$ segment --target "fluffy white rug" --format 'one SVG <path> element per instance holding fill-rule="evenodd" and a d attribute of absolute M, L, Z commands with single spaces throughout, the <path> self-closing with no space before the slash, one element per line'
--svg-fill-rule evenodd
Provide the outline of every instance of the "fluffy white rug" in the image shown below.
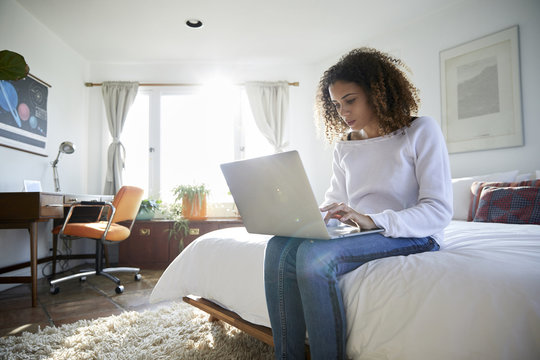
<path fill-rule="evenodd" d="M 13 336 L 0 339 L 0 359 L 90 359 L 117 360 L 214 359 L 273 359 L 273 348 L 222 322 L 209 322 L 207 314 L 184 303 L 173 303 L 157 310 L 141 312 L 126 312 L 119 315 L 89 321 L 83 320 L 59 327 L 47 327 L 35 334 L 25 333 L 20 336 Z"/>

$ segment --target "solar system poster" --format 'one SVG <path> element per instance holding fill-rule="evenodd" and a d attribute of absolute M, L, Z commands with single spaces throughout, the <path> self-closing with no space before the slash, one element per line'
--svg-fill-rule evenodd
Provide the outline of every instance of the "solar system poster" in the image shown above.
<path fill-rule="evenodd" d="M 47 103 L 48 89 L 46 85 L 29 76 L 15 82 L 13 81 L 0 80 L 0 145 L 21 150 L 40 155 L 46 156 L 47 120 Z"/>

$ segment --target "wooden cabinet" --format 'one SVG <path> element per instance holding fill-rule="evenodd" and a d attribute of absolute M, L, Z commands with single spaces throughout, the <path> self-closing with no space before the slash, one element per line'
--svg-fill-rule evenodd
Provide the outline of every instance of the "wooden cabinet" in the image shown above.
<path fill-rule="evenodd" d="M 132 266 L 151 269 L 161 269 L 166 267 L 169 263 L 169 229 L 172 223 L 171 221 L 135 221 L 132 228 L 130 236 L 119 244 L 119 266 Z"/>
<path fill-rule="evenodd" d="M 179 242 L 182 237 L 184 244 L 184 248 L 201 235 L 211 231 L 229 227 L 243 226 L 242 220 L 237 218 L 211 218 L 204 220 L 189 221 L 189 234 L 184 237 L 180 235 L 176 238 L 169 239 L 169 234 L 175 221 L 167 220 L 136 221 L 133 226 L 130 237 L 119 244 L 119 266 L 133 266 L 150 269 L 164 269 L 173 261 L 180 252 Z"/>

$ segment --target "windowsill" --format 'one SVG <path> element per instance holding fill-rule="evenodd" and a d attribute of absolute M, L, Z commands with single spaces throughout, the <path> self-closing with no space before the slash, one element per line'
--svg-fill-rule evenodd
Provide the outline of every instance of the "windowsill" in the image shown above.
<path fill-rule="evenodd" d="M 243 219 L 239 216 L 235 217 L 232 216 L 220 217 L 209 216 L 203 219 L 193 220 L 188 220 L 191 221 L 220 221 L 227 222 L 236 221 L 240 221 Z M 172 222 L 175 220 L 163 218 L 151 218 L 153 219 L 145 220 L 136 220 L 138 221 L 142 221 L 161 222 Z"/>
<path fill-rule="evenodd" d="M 230 219 L 232 220 L 241 218 L 234 202 L 222 202 L 220 203 L 209 203 L 207 206 L 207 218 L 216 219 L 226 219 L 224 220 Z M 171 220 L 168 218 L 164 217 L 160 214 L 156 214 L 156 216 L 151 220 Z"/>
<path fill-rule="evenodd" d="M 224 203 L 212 203 L 208 204 L 207 209 L 207 216 L 213 218 L 237 218 L 240 216 L 238 210 L 233 202 L 228 203 L 222 202 Z"/>

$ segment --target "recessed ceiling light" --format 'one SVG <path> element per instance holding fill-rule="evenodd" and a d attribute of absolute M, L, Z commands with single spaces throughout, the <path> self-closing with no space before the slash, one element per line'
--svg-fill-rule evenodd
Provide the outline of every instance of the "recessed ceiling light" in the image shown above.
<path fill-rule="evenodd" d="M 203 22 L 197 19 L 189 19 L 186 21 L 186 25 L 191 28 L 199 28 L 203 26 Z"/>

